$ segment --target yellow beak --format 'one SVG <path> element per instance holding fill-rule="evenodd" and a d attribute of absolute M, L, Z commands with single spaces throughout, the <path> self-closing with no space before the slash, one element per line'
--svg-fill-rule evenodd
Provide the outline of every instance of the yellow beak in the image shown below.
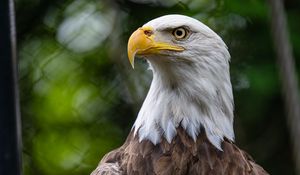
<path fill-rule="evenodd" d="M 141 27 L 143 28 L 138 28 L 130 37 L 128 43 L 128 55 L 129 61 L 132 67 L 134 68 L 134 61 L 135 55 L 143 55 L 156 54 L 161 53 L 159 52 L 163 50 L 176 51 L 183 51 L 184 49 L 183 47 L 161 42 L 156 42 L 154 39 L 155 36 L 152 28 L 150 27 Z"/>

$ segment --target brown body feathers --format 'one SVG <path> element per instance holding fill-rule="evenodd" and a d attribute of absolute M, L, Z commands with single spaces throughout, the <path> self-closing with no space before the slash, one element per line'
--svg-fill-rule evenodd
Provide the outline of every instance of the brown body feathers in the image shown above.
<path fill-rule="evenodd" d="M 97 168 L 93 171 L 91 175 L 150 175 L 264 175 L 268 174 L 263 168 L 256 164 L 250 156 L 234 144 L 226 140 L 222 144 L 223 152 L 214 147 L 208 140 L 203 130 L 195 142 L 192 140 L 182 128 L 177 128 L 177 134 L 170 145 L 164 138 L 158 145 L 154 145 L 149 141 L 145 141 L 139 142 L 137 136 L 133 137 L 133 132 L 130 133 L 125 143 L 119 148 L 105 155 L 99 164 Z"/>

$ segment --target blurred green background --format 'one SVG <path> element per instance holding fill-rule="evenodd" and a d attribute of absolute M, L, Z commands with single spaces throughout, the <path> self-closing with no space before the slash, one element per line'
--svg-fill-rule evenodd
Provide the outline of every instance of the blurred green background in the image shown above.
<path fill-rule="evenodd" d="M 121 145 L 125 139 L 133 123 L 146 94 L 151 80 L 151 72 L 147 70 L 147 65 L 145 61 L 139 59 L 134 71 L 127 60 L 126 46 L 130 34 L 137 28 L 153 18 L 167 14 L 176 13 L 183 14 L 197 18 L 217 32 L 227 44 L 232 55 L 231 68 L 231 76 L 234 90 L 235 104 L 235 129 L 237 145 L 252 155 L 257 163 L 261 164 L 270 174 L 279 175 L 283 174 L 287 175 L 295 174 L 289 135 L 286 125 L 286 115 L 281 95 L 281 89 L 271 35 L 269 9 L 268 4 L 262 0 L 181 0 L 72 0 L 16 0 L 17 31 L 18 37 L 19 72 L 21 100 L 23 143 L 23 171 L 25 175 L 82 175 L 89 174 L 96 166 L 103 155 L 107 152 Z M 294 53 L 298 70 L 300 58 L 300 2 L 296 0 L 285 0 L 291 42 L 294 48 Z"/>

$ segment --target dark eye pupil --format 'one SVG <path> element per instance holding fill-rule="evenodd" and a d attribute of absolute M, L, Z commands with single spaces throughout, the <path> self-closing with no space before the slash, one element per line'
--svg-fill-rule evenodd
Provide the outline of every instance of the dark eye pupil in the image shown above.
<path fill-rule="evenodd" d="M 177 30 L 176 33 L 176 35 L 181 36 L 183 35 L 183 32 L 181 30 Z"/>

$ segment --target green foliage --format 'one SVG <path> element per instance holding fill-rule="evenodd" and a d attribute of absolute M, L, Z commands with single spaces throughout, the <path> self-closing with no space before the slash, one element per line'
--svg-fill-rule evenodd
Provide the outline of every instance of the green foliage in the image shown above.
<path fill-rule="evenodd" d="M 19 74 L 21 90 L 21 107 L 23 127 L 23 166 L 25 175 L 48 175 L 89 174 L 96 166 L 98 162 L 105 153 L 121 145 L 125 139 L 131 127 L 147 91 L 152 74 L 146 70 L 146 65 L 144 61 L 139 61 L 134 72 L 131 68 L 126 55 L 126 46 L 127 40 L 132 31 L 151 19 L 164 14 L 179 13 L 194 17 L 202 21 L 220 34 L 227 44 L 232 55 L 231 70 L 235 98 L 236 114 L 235 130 L 238 145 L 246 150 L 254 157 L 256 161 L 272 174 L 293 174 L 292 159 L 292 154 L 285 125 L 285 115 L 280 94 L 280 82 L 270 34 L 268 6 L 264 1 L 256 0 L 243 1 L 233 0 L 184 0 L 180 1 L 174 0 L 161 1 L 147 0 L 125 0 L 111 1 L 79 0 L 53 1 L 17 0 L 19 55 Z M 299 64 L 300 49 L 299 21 L 299 3 L 291 0 L 292 5 L 286 4 L 287 8 L 291 39 L 297 63 Z"/>

